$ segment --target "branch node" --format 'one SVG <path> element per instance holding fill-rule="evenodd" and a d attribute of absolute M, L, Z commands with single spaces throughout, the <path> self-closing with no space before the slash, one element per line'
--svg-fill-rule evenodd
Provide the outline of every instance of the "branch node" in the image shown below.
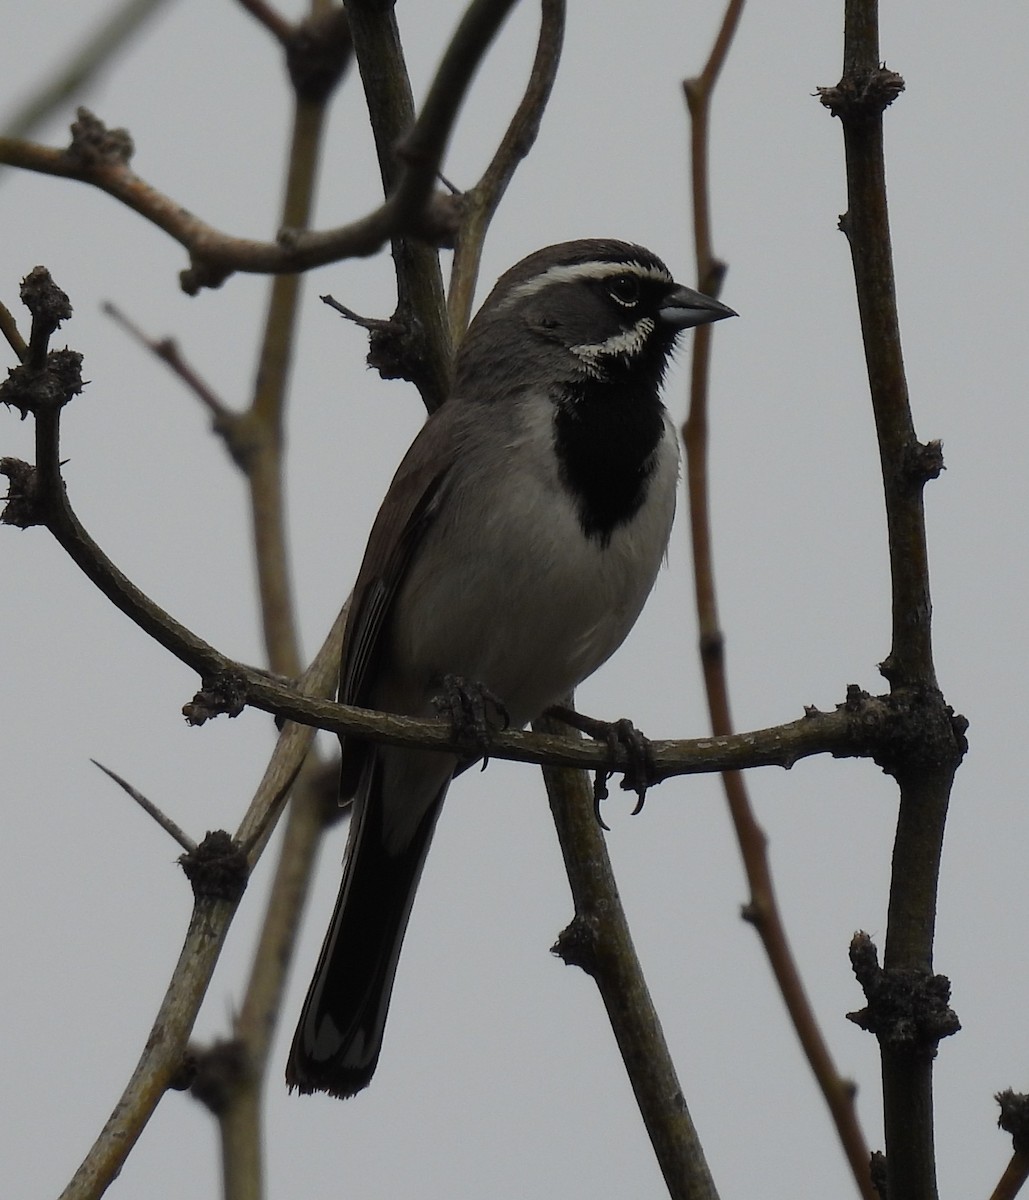
<path fill-rule="evenodd" d="M 578 912 L 565 929 L 561 931 L 551 951 L 567 965 L 578 967 L 593 978 L 598 972 L 597 951 L 599 932 L 594 921 Z"/>
<path fill-rule="evenodd" d="M 243 675 L 229 671 L 223 671 L 204 679 L 202 689 L 196 693 L 191 701 L 183 706 L 182 713 L 191 726 L 200 726 L 208 720 L 221 715 L 227 715 L 231 718 L 237 717 L 246 707 L 248 696 L 247 682 Z"/>
<path fill-rule="evenodd" d="M 907 482 L 914 487 L 921 487 L 928 481 L 938 478 L 945 468 L 941 440 L 936 439 L 925 443 L 916 441 L 907 447 L 903 470 Z"/>
<path fill-rule="evenodd" d="M 875 944 L 867 934 L 858 931 L 852 940 L 849 951 L 852 967 L 868 1003 L 864 1009 L 847 1014 L 847 1019 L 874 1035 L 885 1050 L 920 1057 L 935 1057 L 939 1040 L 959 1032 L 961 1025 L 950 1005 L 950 980 L 923 968 L 880 968 Z"/>
<path fill-rule="evenodd" d="M 0 514 L 0 523 L 23 529 L 45 523 L 38 482 L 36 468 L 22 460 L 7 457 L 0 459 L 0 474 L 7 477 L 10 484 L 4 509 Z"/>
<path fill-rule="evenodd" d="M 967 719 L 946 703 L 940 690 L 933 685 L 896 686 L 887 697 L 872 698 L 860 693 L 860 705 L 870 708 L 874 703 L 883 718 L 872 757 L 885 773 L 897 778 L 907 774 L 936 770 L 949 764 L 956 768 L 967 751 Z M 879 669 L 888 680 L 891 676 L 892 666 L 888 658 Z M 849 711 L 861 711 L 851 707 L 855 701 L 849 688 L 847 706 Z"/>
<path fill-rule="evenodd" d="M 299 99 L 316 104 L 323 104 L 340 83 L 351 60 L 353 49 L 346 12 L 343 7 L 334 7 L 306 18 L 292 29 L 284 44 L 287 69 L 296 95 Z"/>
<path fill-rule="evenodd" d="M 234 903 L 242 896 L 248 881 L 248 868 L 245 853 L 225 830 L 208 831 L 203 840 L 195 849 L 180 856 L 178 860 L 191 885 L 196 900 L 216 900 Z"/>
<path fill-rule="evenodd" d="M 210 1048 L 199 1050 L 193 1049 L 195 1061 L 195 1076 L 189 1088 L 190 1094 L 216 1116 L 224 1114 L 241 1084 L 246 1080 L 250 1070 L 249 1057 L 242 1041 L 238 1039 L 216 1041 Z"/>
<path fill-rule="evenodd" d="M 72 139 L 64 154 L 78 166 L 87 169 L 105 166 L 127 166 L 134 152 L 134 144 L 131 136 L 125 128 L 108 129 L 102 121 L 86 108 L 79 106 L 76 111 L 77 120 L 71 125 Z"/>
<path fill-rule="evenodd" d="M 873 70 L 858 70 L 846 73 L 835 87 L 819 87 L 814 94 L 823 106 L 829 109 L 831 116 L 847 120 L 861 120 L 878 117 L 898 97 L 905 87 L 905 83 L 901 75 L 881 65 Z"/>
<path fill-rule="evenodd" d="M 17 409 L 23 419 L 29 413 L 38 416 L 41 412 L 58 410 L 83 391 L 85 384 L 82 378 L 82 354 L 67 348 L 46 353 L 45 349 L 39 365 L 34 365 L 32 354 L 28 363 L 20 364 L 10 369 L 7 378 L 0 386 L 0 402 Z M 33 319 L 33 337 L 30 346 L 34 346 L 37 322 Z"/>
<path fill-rule="evenodd" d="M 366 359 L 367 365 L 376 370 L 382 379 L 402 379 L 420 385 L 426 378 L 426 341 L 422 324 L 414 314 L 398 308 L 389 319 L 362 317 L 327 293 L 320 299 L 348 320 L 366 330 L 369 335 L 369 349 Z"/>

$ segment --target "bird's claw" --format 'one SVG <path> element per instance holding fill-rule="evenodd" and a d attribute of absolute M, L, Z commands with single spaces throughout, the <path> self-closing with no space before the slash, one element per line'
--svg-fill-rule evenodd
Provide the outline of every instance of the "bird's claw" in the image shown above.
<path fill-rule="evenodd" d="M 508 729 L 510 722 L 509 715 L 502 699 L 484 685 L 449 673 L 441 678 L 441 691 L 433 697 L 433 703 L 438 712 L 449 719 L 455 739 L 476 756 L 483 755 L 483 768 L 488 760 L 487 752 L 493 731 Z"/>
<path fill-rule="evenodd" d="M 656 782 L 651 743 L 631 721 L 625 719 L 609 722 L 591 718 L 562 706 L 550 710 L 559 719 L 595 739 L 604 741 L 612 755 L 616 754 L 618 747 L 623 746 L 628 760 L 621 783 L 622 789 L 636 792 L 637 803 L 631 815 L 638 815 L 642 810 L 650 784 Z M 600 810 L 601 803 L 609 797 L 608 782 L 614 773 L 613 769 L 604 767 L 597 770 L 594 781 L 594 811 L 597 822 L 605 831 L 609 828 L 602 818 Z"/>

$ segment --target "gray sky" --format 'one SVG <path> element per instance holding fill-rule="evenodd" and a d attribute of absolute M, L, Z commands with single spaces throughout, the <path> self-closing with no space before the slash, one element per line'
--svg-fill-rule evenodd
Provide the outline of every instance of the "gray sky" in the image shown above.
<path fill-rule="evenodd" d="M 938 673 L 948 700 L 971 720 L 971 751 L 958 776 L 943 865 L 935 968 L 949 976 L 964 1032 L 941 1046 L 936 1087 L 942 1194 L 987 1196 L 1011 1152 L 991 1096 L 1002 1087 L 1029 1089 L 1026 1043 L 1024 710 L 1026 470 L 1025 210 L 1029 171 L 1022 143 L 1027 7 L 884 3 L 882 55 L 909 87 L 887 116 L 888 175 L 904 348 L 919 436 L 943 439 L 948 471 L 927 490 Z M 110 1111 L 139 1053 L 178 951 L 191 904 L 174 845 L 87 762 L 97 757 L 167 809 L 192 835 L 235 825 L 274 740 L 270 719 L 256 712 L 189 731 L 179 713 L 196 680 L 119 616 L 40 529 L 1 536 L 5 686 L 0 693 L 8 815 L 0 848 L 0 937 L 5 949 L 1 1175 L 7 1196 L 51 1196 L 64 1185 Z M 842 700 L 848 683 L 885 691 L 875 666 L 889 651 L 888 573 L 881 494 L 846 244 L 835 223 L 845 206 L 840 129 L 810 94 L 840 76 L 842 5 L 787 0 L 748 11 L 718 92 L 713 135 L 714 243 L 731 268 L 722 295 L 742 316 L 716 330 L 712 446 L 717 568 L 738 727 L 771 725 Z M 406 943 L 380 1067 L 370 1091 L 349 1102 L 287 1097 L 279 1069 L 338 884 L 343 828 L 328 837 L 289 991 L 267 1095 L 269 1197 L 661 1196 L 663 1187 L 592 983 L 547 953 L 572 911 L 544 795 L 533 769 L 498 763 L 455 784 L 439 827 Z M 71 500 L 99 543 L 146 592 L 221 650 L 252 662 L 259 656 L 244 489 L 194 400 L 98 311 L 110 299 L 155 335 L 171 334 L 228 402 L 241 405 L 251 385 L 267 282 L 242 276 L 190 300 L 177 289 L 182 249 L 109 198 L 65 180 L 6 174 L 1 184 L 0 297 L 14 308 L 19 278 L 42 262 L 71 297 L 77 314 L 58 336 L 83 353 L 90 386 L 65 415 L 63 448 Z M 747 894 L 717 780 L 668 782 L 635 820 L 621 795 L 608 804 L 609 846 L 644 967 L 721 1195 L 778 1199 L 852 1194 L 847 1171 L 751 929 L 737 915 Z M 649 244 L 687 282 L 693 279 L 681 78 L 700 69 L 721 4 L 572 4 L 564 63 L 536 150 L 517 176 L 486 245 L 482 285 L 529 250 L 572 236 L 619 236 Z M 105 122 L 132 130 L 138 173 L 222 230 L 261 238 L 275 231 L 289 96 L 269 37 L 234 5 L 173 4 L 85 101 Z M 321 290 L 372 316 L 392 310 L 392 265 L 384 256 L 316 271 L 307 288 L 292 396 L 289 467 L 292 546 L 305 649 L 313 652 L 351 584 L 377 502 L 421 417 L 413 388 L 381 382 L 363 366 L 364 337 L 316 302 Z M 871 764 L 815 761 L 750 776 L 796 953 L 841 1071 L 855 1080 L 869 1144 L 882 1148 L 876 1045 L 843 1017 L 863 1003 L 845 954 L 855 928 L 883 936 L 896 790 Z M 678 521 L 667 568 L 630 642 L 579 694 L 584 711 L 631 718 L 657 738 L 705 733 L 684 521 Z M 217 1147 L 211 1119 L 188 1096 L 167 1096 L 110 1195 L 218 1195 Z M 524 3 L 490 56 L 445 167 L 459 185 L 476 179 L 521 87 L 536 35 L 536 6 Z M 37 0 L 7 30 L 0 107 L 7 110 L 62 57 L 106 6 Z M 316 220 L 336 225 L 374 204 L 379 186 L 355 76 L 335 107 Z M 240 995 L 272 858 L 257 870 L 196 1028 L 201 1040 L 225 1034 Z M 461 6 L 428 0 L 398 6 L 417 94 L 422 95 Z M 31 426 L 6 415 L 0 453 L 31 458 Z M 677 420 L 684 416 L 684 372 L 673 372 L 666 399 Z M 63 145 L 71 106 L 39 138 Z"/>

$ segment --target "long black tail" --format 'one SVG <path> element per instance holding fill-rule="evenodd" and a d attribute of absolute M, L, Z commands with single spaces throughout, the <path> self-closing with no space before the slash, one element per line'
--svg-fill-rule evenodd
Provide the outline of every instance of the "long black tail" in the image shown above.
<path fill-rule="evenodd" d="M 386 851 L 382 828 L 383 810 L 378 779 L 374 779 L 352 819 L 361 823 L 352 833 L 339 896 L 293 1041 L 286 1072 L 287 1083 L 305 1093 L 324 1091 L 343 1099 L 368 1086 L 378 1060 L 398 960 L 415 893 L 446 788 L 441 789 L 408 845 L 395 855 Z"/>

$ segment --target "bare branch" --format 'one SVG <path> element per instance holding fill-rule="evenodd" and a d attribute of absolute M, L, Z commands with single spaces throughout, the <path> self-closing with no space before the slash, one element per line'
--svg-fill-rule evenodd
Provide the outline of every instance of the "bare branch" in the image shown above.
<path fill-rule="evenodd" d="M 1019 1194 L 1029 1177 L 1029 1154 L 1016 1151 L 1013 1155 L 997 1184 L 990 1196 L 989 1200 L 1013 1200 Z"/>
<path fill-rule="evenodd" d="M 951 787 L 965 748 L 964 722 L 956 721 L 940 695 L 932 656 L 931 605 L 923 498 L 924 482 L 939 473 L 939 454 L 928 454 L 915 435 L 902 357 L 886 193 L 882 114 L 903 88 L 903 79 L 880 62 L 877 0 L 845 0 L 844 73 L 837 87 L 818 90 L 822 102 L 843 124 L 849 210 L 841 223 L 850 245 L 871 398 L 881 458 L 891 566 L 893 635 L 890 653 L 880 667 L 895 697 L 907 694 L 908 702 L 938 716 L 935 733 L 927 723 L 925 743 L 911 746 L 890 767 L 900 791 L 883 970 L 887 974 L 931 976 L 940 857 Z M 879 1037 L 883 1078 L 887 1194 L 918 1200 L 935 1200 L 937 1195 L 932 1092 L 932 1054 L 910 1054 Z"/>
<path fill-rule="evenodd" d="M 739 772 L 723 775 L 723 784 L 751 894 L 744 912 L 759 936 L 799 1040 L 824 1097 L 860 1192 L 868 1200 L 875 1196 L 869 1172 L 869 1152 L 857 1118 L 852 1085 L 840 1076 L 816 1018 L 791 948 L 775 892 L 765 833 L 755 817 L 744 778 Z M 716 597 L 708 480 L 708 387 L 712 341 L 710 326 L 695 331 L 692 347 L 690 409 L 683 431 L 686 450 L 696 602 L 700 632 L 700 650 L 712 727 L 716 733 L 729 734 L 733 728 L 724 647 Z M 711 97 L 743 11 L 743 0 L 730 0 L 712 50 L 699 76 L 684 81 L 683 87 L 691 119 L 691 164 L 694 231 L 699 287 L 705 292 L 718 293 L 727 266 L 713 254 L 709 186 L 709 124 Z"/>
<path fill-rule="evenodd" d="M 189 251 L 192 267 L 181 275 L 182 287 L 191 294 L 206 286 L 219 286 L 233 271 L 278 274 L 302 271 L 345 258 L 375 254 L 388 240 L 410 233 L 426 235 L 429 204 L 446 145 L 474 73 L 515 0 L 473 0 L 453 37 L 434 80 L 421 116 L 392 131 L 387 154 L 396 165 L 386 174 L 388 199 L 378 209 L 349 224 L 321 232 L 282 231 L 277 244 L 233 237 L 214 229 L 137 176 L 128 166 L 132 143 L 121 130 L 110 134 L 92 114 L 80 108 L 71 145 L 64 151 L 8 137 L 0 138 L 0 163 L 89 183 L 113 196 L 169 234 Z M 369 24 L 381 32 L 383 20 L 392 23 L 392 13 L 380 5 L 353 4 L 351 17 L 359 59 L 361 54 L 359 31 Z M 381 122 L 376 122 L 381 161 L 386 158 Z M 399 157 L 395 155 L 398 136 L 404 137 Z M 442 308 L 442 283 L 438 289 L 438 307 Z M 382 72 L 384 59 L 377 60 L 375 70 Z M 385 70 L 380 77 L 388 80 L 396 76 Z"/>
<path fill-rule="evenodd" d="M 0 138 L 0 163 L 84 182 L 103 190 L 165 231 L 188 250 L 194 266 L 181 274 L 183 289 L 192 294 L 206 286 L 218 286 L 235 271 L 275 274 L 305 270 L 347 257 L 366 257 L 378 252 L 398 227 L 394 205 L 388 201 L 366 216 L 336 229 L 306 234 L 283 234 L 278 244 L 228 236 L 199 219 L 177 202 L 157 190 L 130 170 L 126 159 L 89 158 L 75 153 L 75 141 L 67 151 L 16 140 Z"/>
<path fill-rule="evenodd" d="M 184 944 L 142 1055 L 124 1092 L 83 1163 L 63 1193 L 60 1200 L 94 1200 L 102 1194 L 121 1169 L 167 1088 L 174 1085 L 186 1055 L 188 1040 L 239 901 L 197 898 Z M 293 781 L 309 751 L 314 730 L 290 723 L 283 728 L 262 780 L 232 842 L 245 849 L 251 869 L 261 854 Z M 337 619 L 328 637 L 298 686 L 324 696 L 334 688 L 342 635 L 342 619 Z"/>
<path fill-rule="evenodd" d="M 251 525 L 257 570 L 262 630 L 270 669 L 291 676 L 300 670 L 301 658 L 287 545 L 283 460 L 285 413 L 303 279 L 297 274 L 278 275 L 271 281 L 269 302 L 260 347 L 253 398 L 240 423 L 249 449 L 244 465 L 250 492 Z M 327 110 L 327 94 L 316 100 L 297 93 L 282 214 L 282 226 L 295 230 L 307 229 L 312 211 Z"/>
<path fill-rule="evenodd" d="M 670 1196 L 675 1200 L 717 1200 L 717 1194 L 635 951 L 615 881 L 602 832 L 595 818 L 592 793 L 582 773 L 544 767 L 544 775 L 576 913 L 552 949 L 565 963 L 581 967 L 596 982 Z M 536 723 L 534 728 L 550 732 L 555 726 L 546 720 Z"/>

